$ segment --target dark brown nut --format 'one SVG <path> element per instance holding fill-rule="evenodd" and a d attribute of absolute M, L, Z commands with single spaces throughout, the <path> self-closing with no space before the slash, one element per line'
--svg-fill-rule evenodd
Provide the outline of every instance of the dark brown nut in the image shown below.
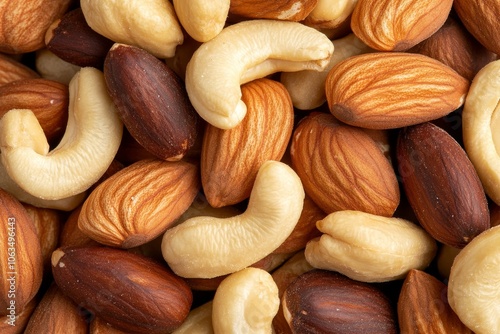
<path fill-rule="evenodd" d="M 54 280 L 62 292 L 76 303 L 119 330 L 136 333 L 157 334 L 171 332 L 181 325 L 188 314 L 192 303 L 192 293 L 185 281 L 174 274 L 167 268 L 150 259 L 122 250 L 105 247 L 87 247 L 85 248 L 60 248 L 53 252 L 52 260 Z"/>
<path fill-rule="evenodd" d="M 476 236 L 490 227 L 487 199 L 477 173 L 462 147 L 446 132 L 432 123 L 425 123 L 403 129 L 400 133 L 397 144 L 397 162 L 399 172 L 407 198 L 421 226 L 438 241 L 453 247 L 462 248 Z"/>
<path fill-rule="evenodd" d="M 104 66 L 104 74 L 108 90 L 126 128 L 139 144 L 158 158 L 172 161 L 182 159 L 195 142 L 197 136 L 199 117 L 189 101 L 184 85 L 178 76 L 160 60 L 144 50 L 137 47 L 116 43 L 110 50 L 106 58 Z"/>

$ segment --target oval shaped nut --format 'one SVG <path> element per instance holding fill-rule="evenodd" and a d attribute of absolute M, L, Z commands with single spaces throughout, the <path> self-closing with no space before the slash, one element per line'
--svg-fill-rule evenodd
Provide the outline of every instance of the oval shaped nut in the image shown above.
<path fill-rule="evenodd" d="M 41 247 L 34 224 L 30 217 L 20 202 L 2 189 L 0 189 L 0 236 L 3 241 L 0 250 L 0 271 L 2 279 L 0 286 L 0 316 L 12 315 L 16 316 L 30 301 L 37 293 L 41 285 L 43 276 L 43 263 Z"/>
<path fill-rule="evenodd" d="M 289 94 L 283 85 L 270 79 L 262 78 L 248 83 L 242 86 L 242 100 L 247 106 L 248 114 L 237 127 L 227 130 L 220 129 L 209 124 L 205 129 L 201 153 L 201 179 L 205 196 L 212 207 L 220 207 L 235 204 L 241 202 L 249 197 L 260 166 L 267 160 L 281 160 L 286 150 L 294 125 L 294 110 Z"/>
<path fill-rule="evenodd" d="M 0 86 L 7 83 L 18 80 L 25 79 L 40 78 L 40 74 L 35 71 L 26 65 L 6 55 L 0 54 Z"/>
<path fill-rule="evenodd" d="M 327 77 L 325 85 L 327 102 L 331 113 L 340 120 L 348 124 L 361 127 L 377 129 L 392 129 L 417 124 L 436 119 L 446 115 L 460 107 L 463 103 L 469 87 L 469 82 L 449 67 L 434 59 L 423 55 L 397 52 L 376 52 L 351 57 L 341 62 L 332 68 Z"/>
<path fill-rule="evenodd" d="M 201 117 L 214 126 L 224 129 L 230 129 L 239 124 L 246 114 L 246 105 L 241 99 L 242 95 L 240 85 L 276 72 L 307 70 L 322 70 L 328 63 L 333 51 L 333 45 L 326 35 L 314 29 L 297 22 L 259 19 L 239 22 L 223 29 L 220 34 L 208 42 L 204 43 L 196 50 L 187 66 L 186 73 L 186 88 L 190 99 L 194 107 Z"/>
<path fill-rule="evenodd" d="M 270 19 L 292 21 L 301 21 L 305 19 L 316 6 L 320 0 L 280 0 L 276 1 L 262 0 L 257 1 L 247 0 L 232 0 L 230 3 L 229 13 L 241 17 L 255 19 Z"/>
<path fill-rule="evenodd" d="M 318 0 L 317 4 L 304 20 L 303 23 L 317 29 L 333 29 L 339 27 L 348 20 L 350 21 L 351 15 L 358 1 L 359 0 Z"/>
<path fill-rule="evenodd" d="M 451 268 L 448 286 L 448 300 L 450 305 L 463 323 L 473 331 L 478 334 L 485 333 L 496 333 L 500 331 L 500 320 L 497 316 L 500 309 L 499 298 L 499 291 L 497 287 L 498 277 L 498 267 L 497 265 L 500 260 L 498 249 L 498 245 L 500 241 L 500 227 L 495 226 L 479 235 L 466 246 L 462 250 L 456 257 Z"/>
<path fill-rule="evenodd" d="M 126 167 L 105 180 L 92 192 L 84 203 L 78 219 L 78 227 L 86 235 L 102 244 L 115 247 L 130 248 L 144 244 L 160 235 L 180 217 L 182 213 L 188 209 L 200 189 L 200 185 L 197 166 L 184 161 L 170 162 L 159 160 L 142 160 Z"/>
<path fill-rule="evenodd" d="M 426 269 L 436 255 L 437 247 L 435 240 L 423 229 L 417 225 L 404 219 L 383 217 L 357 211 L 337 211 L 317 222 L 317 228 L 324 234 L 320 237 L 312 240 L 307 244 L 305 251 L 306 260 L 314 267 L 339 272 L 355 280 L 367 282 L 384 282 L 404 278 L 411 269 Z"/>
<path fill-rule="evenodd" d="M 282 298 L 282 302 L 285 316 L 293 333 L 359 333 L 392 334 L 397 333 L 396 317 L 389 299 L 376 287 L 367 283 L 356 281 L 335 272 L 322 270 L 312 270 L 301 275 L 288 286 Z"/>
<path fill-rule="evenodd" d="M 490 220 L 487 199 L 479 178 L 472 164 L 464 150 L 448 133 L 432 123 L 425 123 L 403 129 L 399 134 L 397 142 L 397 164 L 406 196 L 421 226 L 438 241 L 453 247 L 462 248 L 476 236 L 490 227 Z"/>
<path fill-rule="evenodd" d="M 367 0 L 359 0 L 356 5 L 353 11 L 351 21 L 351 28 L 356 35 L 368 45 L 374 49 L 381 51 L 405 51 L 434 34 L 445 22 L 452 8 L 453 0 L 425 0 L 421 1 L 407 0 L 393 1 L 387 0 L 374 2 Z"/>
<path fill-rule="evenodd" d="M 473 80 L 464 105 L 462 116 L 463 140 L 465 149 L 481 180 L 486 193 L 496 204 L 500 205 L 500 94 L 500 81 L 499 77 L 500 73 L 500 61 L 498 60 L 488 64 L 480 70 Z"/>
<path fill-rule="evenodd" d="M 206 216 L 194 217 L 166 231 L 162 241 L 162 253 L 170 268 L 179 275 L 188 278 L 211 278 L 232 273 L 247 267 L 260 260 L 279 247 L 292 232 L 298 221 L 303 207 L 304 193 L 300 179 L 290 167 L 283 163 L 275 161 L 267 161 L 260 167 L 251 193 L 246 211 L 239 215 L 227 218 L 218 218 Z"/>
<path fill-rule="evenodd" d="M 384 216 L 392 216 L 399 204 L 400 196 L 398 183 L 395 172 L 391 164 L 372 137 L 362 129 L 343 124 L 327 113 L 313 113 L 301 120 L 294 132 L 290 150 L 293 168 L 301 178 L 306 192 L 319 207 L 327 214 L 340 210 L 357 210 Z"/>
<path fill-rule="evenodd" d="M 170 270 L 151 259 L 122 250 L 105 247 L 85 247 L 81 248 L 60 248 L 53 252 L 52 259 L 52 268 L 54 279 L 61 291 L 78 305 L 88 310 L 115 328 L 126 332 L 143 333 L 162 333 L 171 332 L 181 325 L 188 314 L 192 303 L 192 293 L 184 280 L 173 274 Z"/>
<path fill-rule="evenodd" d="M 222 281 L 215 293 L 212 306 L 212 320 L 214 333 L 272 333 L 272 321 L 278 310 L 280 303 L 277 286 L 272 277 L 269 273 L 261 269 L 248 267 L 230 275 Z"/>
<path fill-rule="evenodd" d="M 136 46 L 145 50 L 159 58 L 168 58 L 174 55 L 176 47 L 182 43 L 184 38 L 181 27 L 177 19 L 174 8 L 171 2 L 160 0 L 139 1 L 127 2 L 111 0 L 81 0 L 80 5 L 88 25 L 95 31 L 100 34 L 117 43 L 121 43 Z"/>
<path fill-rule="evenodd" d="M 137 47 L 116 43 L 109 51 L 104 64 L 104 75 L 109 93 L 126 128 L 139 144 L 160 159 L 169 160 L 180 160 L 194 144 L 196 138 L 198 117 L 189 100 L 181 79 L 161 61 L 146 51 Z"/>

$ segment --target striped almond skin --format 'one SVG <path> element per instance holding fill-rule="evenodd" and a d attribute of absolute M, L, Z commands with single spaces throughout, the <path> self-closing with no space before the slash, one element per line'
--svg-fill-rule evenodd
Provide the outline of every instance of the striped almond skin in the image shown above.
<path fill-rule="evenodd" d="M 214 207 L 220 207 L 238 203 L 248 198 L 252 189 L 259 167 L 267 160 L 280 160 L 283 156 L 292 133 L 294 120 L 294 112 L 291 98 L 283 84 L 273 80 L 264 78 L 252 81 L 242 86 L 242 99 L 247 106 L 247 114 L 240 124 L 233 129 L 223 130 L 208 124 L 204 134 L 201 156 L 201 179 L 204 192 L 208 202 Z"/>
<path fill-rule="evenodd" d="M 341 210 L 356 210 L 378 215 L 389 217 L 393 215 L 400 201 L 400 194 L 397 179 L 394 169 L 378 145 L 365 130 L 340 123 L 331 115 L 327 113 L 314 113 L 301 120 L 294 132 L 291 144 L 291 151 L 292 166 L 301 179 L 306 193 L 326 214 Z"/>
<path fill-rule="evenodd" d="M 405 51 L 429 37 L 439 29 L 445 22 L 452 8 L 453 0 L 380 0 L 376 1 L 368 0 L 359 0 L 352 14 L 351 25 L 354 34 L 369 46 L 376 50 L 383 51 Z"/>
<path fill-rule="evenodd" d="M 139 161 L 119 171 L 104 181 L 92 192 L 84 203 L 78 219 L 78 226 L 80 230 L 94 240 L 102 244 L 115 247 L 130 248 L 141 245 L 157 237 L 173 224 L 178 217 L 190 206 L 200 189 L 198 166 L 185 161 L 168 162 L 157 159 L 148 159 Z"/>
<path fill-rule="evenodd" d="M 451 68 L 436 60 L 426 56 L 418 54 L 391 52 L 385 53 L 379 52 L 350 57 L 333 67 L 328 74 L 325 85 L 327 101 L 330 111 L 337 119 L 354 126 L 373 129 L 394 129 L 426 122 L 440 118 L 459 108 L 464 102 L 469 86 L 469 81 L 461 76 Z"/>

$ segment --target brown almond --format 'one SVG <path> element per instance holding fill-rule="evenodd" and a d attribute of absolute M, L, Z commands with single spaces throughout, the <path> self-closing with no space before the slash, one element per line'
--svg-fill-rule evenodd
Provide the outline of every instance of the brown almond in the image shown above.
<path fill-rule="evenodd" d="M 82 204 L 72 211 L 67 218 L 61 229 L 58 247 L 77 247 L 92 246 L 96 246 L 100 245 L 98 242 L 92 239 L 81 231 L 78 227 L 78 219 L 82 208 Z"/>
<path fill-rule="evenodd" d="M 0 54 L 0 86 L 13 81 L 24 79 L 40 78 L 40 75 L 35 71 L 29 67 L 17 60 L 7 55 Z"/>
<path fill-rule="evenodd" d="M 230 4 L 229 13 L 235 15 L 247 18 L 260 19 L 272 19 L 292 21 L 301 21 L 305 19 L 314 8 L 318 2 L 318 0 L 295 0 L 291 1 L 287 0 L 276 0 L 272 1 L 260 0 L 256 1 L 248 0 L 232 0 Z"/>
<path fill-rule="evenodd" d="M 31 315 L 38 304 L 39 300 L 37 297 L 30 299 L 32 300 L 20 310 L 16 311 L 16 316 L 12 317 L 8 315 L 0 317 L 0 332 L 3 334 L 23 334 L 26 326 L 30 319 Z"/>

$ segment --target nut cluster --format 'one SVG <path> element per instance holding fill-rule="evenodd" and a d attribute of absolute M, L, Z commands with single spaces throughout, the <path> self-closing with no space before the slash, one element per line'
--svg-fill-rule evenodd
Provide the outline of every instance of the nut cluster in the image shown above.
<path fill-rule="evenodd" d="M 500 41 L 499 0 L 258 0 L 174 1 L 156 0 L 82 0 L 24 1 L 4 0 L 0 5 L 0 245 L 0 333 L 225 333 L 464 333 L 499 334 L 500 199 Z"/>

